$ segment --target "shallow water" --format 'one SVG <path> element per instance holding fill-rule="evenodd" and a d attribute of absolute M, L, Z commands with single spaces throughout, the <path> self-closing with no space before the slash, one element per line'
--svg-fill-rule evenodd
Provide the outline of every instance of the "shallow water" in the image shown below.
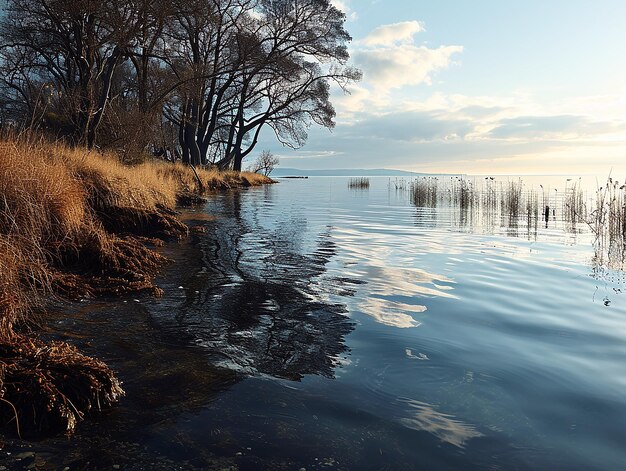
<path fill-rule="evenodd" d="M 590 235 L 583 230 L 565 230 L 557 220 L 535 230 L 466 219 L 452 208 L 415 208 L 403 191 L 395 191 L 387 178 L 371 178 L 370 190 L 349 190 L 346 178 L 313 178 L 216 196 L 201 213 L 185 215 L 191 223 L 206 225 L 206 233 L 167 247 L 166 254 L 177 261 L 166 269 L 161 284 L 167 292 L 163 299 L 135 298 L 61 307 L 51 322 L 50 335 L 71 339 L 88 353 L 102 357 L 119 372 L 128 395 L 117 408 L 81 424 L 74 439 L 56 438 L 29 445 L 12 440 L 0 455 L 10 469 L 20 469 L 37 461 L 40 469 L 111 469 L 114 465 L 124 469 L 356 469 L 361 470 L 444 469 L 620 469 L 626 461 L 626 303 L 622 294 L 622 274 L 594 268 Z"/>

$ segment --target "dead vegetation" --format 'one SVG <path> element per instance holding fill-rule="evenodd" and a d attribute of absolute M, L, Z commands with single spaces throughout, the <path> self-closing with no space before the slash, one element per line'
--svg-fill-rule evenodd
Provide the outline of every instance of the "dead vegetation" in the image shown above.
<path fill-rule="evenodd" d="M 7 138 L 0 142 L 0 419 L 3 423 L 14 422 L 17 429 L 41 432 L 62 430 L 71 432 L 78 420 L 91 410 L 110 405 L 123 394 L 112 371 L 103 363 L 83 355 L 67 344 L 60 342 L 45 344 L 26 327 L 41 319 L 45 299 L 55 295 L 73 299 L 101 295 L 146 291 L 158 296 L 162 293 L 153 280 L 166 259 L 153 249 L 164 239 L 185 237 L 188 227 L 176 218 L 175 207 L 183 199 L 201 200 L 200 193 L 239 186 L 257 185 L 272 181 L 259 175 L 197 171 L 203 183 L 202 190 L 190 168 L 161 162 L 149 162 L 130 168 L 120 163 L 115 157 L 35 140 Z"/>
<path fill-rule="evenodd" d="M 0 418 L 4 424 L 12 424 L 19 437 L 40 435 L 52 431 L 72 432 L 79 421 L 92 411 L 98 411 L 115 403 L 124 393 L 119 382 L 105 363 L 81 354 L 76 348 L 66 343 L 57 341 L 48 343 L 21 335 L 15 335 L 8 339 L 4 338 L 0 339 L 0 383 L 2 387 Z"/>

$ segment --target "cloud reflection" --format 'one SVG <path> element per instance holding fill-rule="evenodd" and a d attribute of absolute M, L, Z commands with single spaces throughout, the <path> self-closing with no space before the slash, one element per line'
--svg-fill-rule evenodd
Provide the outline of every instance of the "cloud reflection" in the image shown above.
<path fill-rule="evenodd" d="M 408 328 L 417 327 L 422 324 L 415 319 L 408 313 L 421 313 L 427 310 L 426 306 L 416 305 L 411 305 L 397 302 L 386 299 L 373 297 L 366 297 L 359 303 L 358 307 L 360 311 L 370 316 L 378 322 L 384 325 L 400 328 Z"/>
<path fill-rule="evenodd" d="M 417 327 L 421 324 L 413 316 L 427 311 L 427 307 L 423 304 L 426 299 L 435 297 L 456 299 L 455 295 L 451 293 L 453 287 L 442 283 L 453 283 L 452 280 L 442 275 L 433 274 L 417 268 L 394 267 L 367 264 L 382 261 L 386 258 L 375 258 L 370 255 L 369 259 L 364 256 L 357 266 L 351 268 L 362 279 L 367 281 L 367 296 L 358 297 L 356 309 L 369 316 L 384 325 L 400 328 L 410 328 Z"/>
<path fill-rule="evenodd" d="M 462 422 L 449 415 L 439 412 L 431 405 L 421 402 L 407 399 L 406 404 L 409 408 L 410 413 L 409 417 L 400 419 L 402 424 L 411 429 L 415 430 L 424 431 L 432 434 L 444 442 L 463 449 L 466 443 L 471 439 L 483 436 L 474 426 Z"/>

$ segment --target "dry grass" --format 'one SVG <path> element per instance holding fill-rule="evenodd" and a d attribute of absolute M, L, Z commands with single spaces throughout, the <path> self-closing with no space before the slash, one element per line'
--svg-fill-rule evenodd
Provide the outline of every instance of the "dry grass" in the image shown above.
<path fill-rule="evenodd" d="M 158 244 L 142 237 L 181 237 L 187 234 L 188 228 L 175 217 L 174 209 L 181 200 L 198 198 L 201 189 L 190 168 L 158 161 L 145 163 L 130 168 L 124 165 L 113 155 L 104 155 L 33 139 L 6 138 L 0 141 L 0 418 L 6 418 L 15 406 L 22 428 L 45 428 L 42 415 L 29 413 L 43 404 L 29 404 L 18 397 L 20 390 L 30 398 L 44 397 L 56 405 L 46 410 L 56 417 L 54 424 L 62 423 L 65 430 L 71 430 L 76 422 L 92 405 L 93 401 L 87 400 L 82 410 L 76 401 L 53 400 L 56 393 L 61 397 L 80 382 L 96 397 L 110 397 L 112 402 L 121 394 L 113 373 L 104 365 L 81 355 L 70 347 L 59 344 L 47 346 L 36 340 L 28 339 L 21 333 L 43 306 L 43 300 L 52 295 L 73 297 L 147 290 L 157 295 L 161 292 L 154 284 L 154 278 L 165 259 L 145 243 Z M 258 185 L 272 181 L 256 174 L 221 173 L 199 170 L 205 192 L 232 187 Z M 79 364 L 73 386 L 52 379 L 50 368 L 42 370 L 38 384 L 30 373 L 39 371 L 42 358 L 51 358 L 56 367 Z"/>
<path fill-rule="evenodd" d="M 229 171 L 221 172 L 215 169 L 206 169 L 198 168 L 197 171 L 200 181 L 195 176 L 189 167 L 180 163 L 172 164 L 164 162 L 157 161 L 143 165 L 160 178 L 172 183 L 177 190 L 176 194 L 180 201 L 189 195 L 199 195 L 241 187 L 259 186 L 265 184 L 274 183 L 270 178 L 260 174 L 249 172 L 239 172 Z M 199 186 L 202 182 L 202 188 Z"/>
<path fill-rule="evenodd" d="M 120 283 L 134 281 L 141 275 L 140 256 L 153 265 L 158 254 L 151 255 L 144 246 L 114 232 L 123 232 L 125 222 L 134 229 L 129 211 L 134 210 L 135 226 L 152 217 L 154 226 L 176 226 L 170 232 L 186 232 L 185 225 L 173 223 L 174 218 L 165 212 L 176 204 L 176 188 L 172 182 L 162 177 L 150 166 L 143 166 L 129 170 L 117 162 L 113 157 L 87 153 L 62 146 L 13 140 L 0 143 L 0 316 L 0 336 L 10 335 L 15 324 L 25 320 L 42 294 L 48 295 L 59 278 L 59 272 L 68 268 L 86 275 L 116 277 Z"/>

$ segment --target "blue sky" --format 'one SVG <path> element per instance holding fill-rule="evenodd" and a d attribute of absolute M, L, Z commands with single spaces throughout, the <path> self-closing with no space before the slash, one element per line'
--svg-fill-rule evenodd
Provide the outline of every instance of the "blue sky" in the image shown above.
<path fill-rule="evenodd" d="M 366 168 L 383 167 L 438 172 L 541 174 L 552 173 L 613 174 L 626 171 L 626 29 L 622 24 L 626 14 L 626 2 L 614 0 L 583 1 L 531 0 L 516 2 L 489 0 L 333 0 L 348 16 L 347 28 L 354 38 L 351 48 L 352 62 L 364 71 L 363 81 L 351 87 L 351 95 L 336 93 L 337 127 L 333 132 L 312 128 L 307 146 L 297 151 L 282 148 L 268 139 L 262 144 L 280 156 L 282 166 L 305 168 Z"/>

